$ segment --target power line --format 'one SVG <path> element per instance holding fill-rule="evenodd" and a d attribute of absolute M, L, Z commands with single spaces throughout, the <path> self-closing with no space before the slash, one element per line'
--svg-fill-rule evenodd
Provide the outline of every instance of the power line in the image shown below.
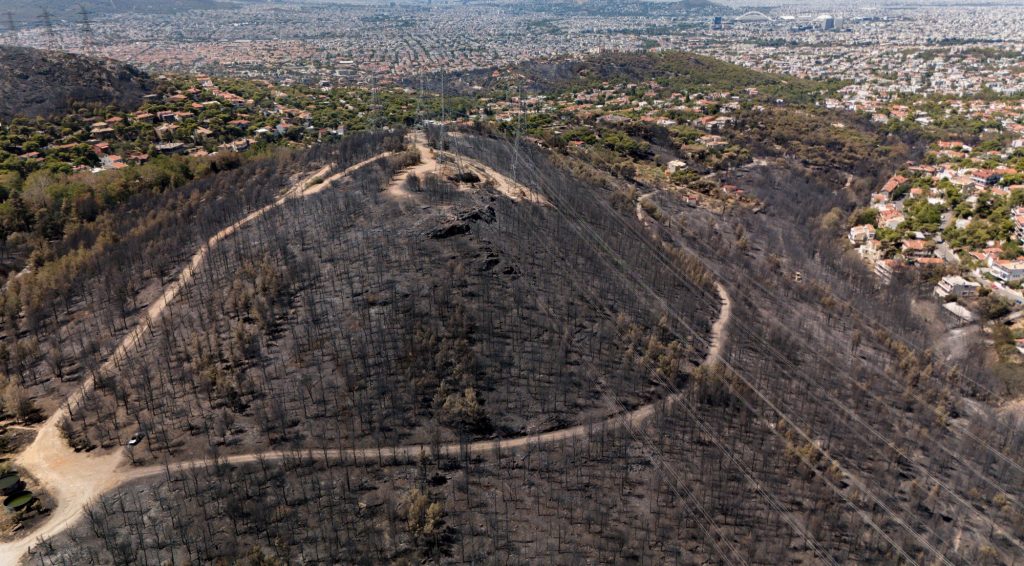
<path fill-rule="evenodd" d="M 683 407 L 692 421 L 732 464 L 737 467 L 750 485 L 764 500 L 770 509 L 775 513 L 801 536 L 816 555 L 826 562 L 832 564 L 836 562 L 807 529 L 794 520 L 789 511 L 773 496 L 764 489 L 751 470 L 744 466 L 734 454 L 718 440 L 703 419 L 688 407 L 685 401 L 678 405 Z M 575 232 L 585 241 L 590 240 L 591 249 L 603 248 L 610 256 L 622 263 L 622 258 L 604 242 L 603 238 L 591 228 L 587 227 L 582 219 L 568 207 L 556 206 L 555 208 L 565 218 L 571 217 L 575 222 L 570 224 Z M 648 457 L 655 465 L 660 464 L 678 483 L 679 479 L 673 468 L 667 464 L 657 449 L 642 430 L 639 434 L 645 438 L 639 438 L 628 416 L 623 421 L 632 436 L 653 451 Z M 886 534 L 861 510 L 826 480 L 828 486 L 859 514 L 865 522 L 869 524 L 885 538 Z M 514 155 L 511 161 L 513 168 L 519 159 L 522 130 L 521 120 L 517 120 L 513 147 Z M 623 415 L 628 415 L 629 411 L 618 399 L 613 390 L 608 392 Z M 683 399 L 683 394 L 669 382 L 663 382 L 670 391 L 674 399 Z M 638 359 L 640 365 L 656 376 L 656 371 L 649 360 Z M 887 539 L 905 558 L 910 558 L 894 540 Z M 634 279 L 618 268 L 617 275 L 626 281 Z M 646 288 L 649 296 L 657 296 L 653 289 L 638 281 L 637 283 Z M 552 198 L 557 193 L 550 190 L 545 181 L 538 178 L 538 184 L 545 185 Z M 713 528 L 718 528 L 713 519 L 706 517 L 711 521 Z M 622 340 L 626 339 L 621 332 L 617 332 Z M 694 329 L 684 322 L 692 334 Z M 694 333 L 697 340 L 703 340 L 699 335 Z M 519 183 L 518 179 L 513 177 L 512 182 Z M 520 104 L 523 91 L 519 91 Z M 711 345 L 708 342 L 710 359 Z M 585 362 L 585 365 L 592 367 L 591 363 Z M 593 238 L 588 238 L 584 230 Z M 551 252 L 551 248 L 541 243 Z M 716 361 L 721 361 L 720 354 Z M 729 541 L 723 537 L 723 541 Z"/>
<path fill-rule="evenodd" d="M 909 526 L 906 521 L 854 476 L 847 472 L 842 465 L 826 451 L 818 447 L 817 451 L 833 465 L 843 471 L 843 475 L 865 496 L 886 515 L 894 520 L 920 544 L 943 562 L 948 564 L 949 560 L 927 540 Z M 812 436 L 783 411 L 746 377 L 735 368 L 720 354 L 717 359 L 727 368 L 774 413 L 780 417 L 786 425 L 814 447 Z M 916 563 L 902 546 L 874 521 L 867 512 L 848 498 L 831 482 L 822 476 L 828 486 L 840 497 L 874 530 L 883 538 L 909 563 Z M 574 213 L 565 207 L 556 205 L 555 209 L 572 217 L 582 229 L 592 235 L 597 243 L 614 259 L 623 261 L 608 245 L 601 236 L 597 234 Z M 671 308 L 667 312 L 685 327 L 699 342 L 706 342 L 705 338 L 695 331 L 691 325 Z M 536 179 L 540 184 L 545 186 L 549 195 L 554 196 L 558 192 L 553 190 L 544 179 Z M 672 384 L 666 384 L 675 398 L 681 398 L 681 394 Z M 746 399 L 741 396 L 748 409 L 757 415 L 758 411 Z M 612 215 L 614 219 L 628 231 L 631 231 L 618 216 Z M 645 283 L 635 281 L 650 293 L 655 294 Z M 627 273 L 618 273 L 622 277 L 633 280 Z M 782 437 L 778 431 L 772 428 L 772 433 L 776 436 Z M 684 286 L 691 286 L 686 280 L 680 279 Z M 659 261 L 666 262 L 657 254 Z M 514 147 L 519 150 L 517 142 Z M 934 536 L 930 528 L 928 532 Z M 805 464 L 812 465 L 805 460 Z"/>

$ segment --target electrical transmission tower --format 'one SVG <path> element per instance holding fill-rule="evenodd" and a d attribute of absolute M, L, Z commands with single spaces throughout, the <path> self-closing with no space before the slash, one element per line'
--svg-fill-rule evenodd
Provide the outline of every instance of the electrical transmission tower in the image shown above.
<path fill-rule="evenodd" d="M 83 51 L 89 54 L 93 54 L 96 49 L 96 44 L 93 29 L 91 23 L 90 14 L 83 5 L 79 4 L 79 8 L 80 21 L 82 40 L 82 47 Z"/>
<path fill-rule="evenodd" d="M 374 66 L 371 77 L 371 93 L 370 116 L 370 130 L 376 130 L 378 126 L 380 112 L 380 108 L 378 95 L 377 76 L 377 70 Z"/>
<path fill-rule="evenodd" d="M 424 130 L 423 117 L 423 99 L 424 79 L 421 73 L 419 80 L 419 88 L 417 92 L 416 110 L 414 122 L 414 129 L 420 130 Z"/>
<path fill-rule="evenodd" d="M 440 123 L 439 146 L 442 150 L 447 148 L 446 116 L 445 83 L 445 69 L 443 66 L 441 70 L 440 101 Z"/>
<path fill-rule="evenodd" d="M 9 45 L 17 45 L 18 33 L 14 20 L 12 11 L 6 11 L 6 24 L 8 35 L 6 42 Z"/>
<path fill-rule="evenodd" d="M 43 24 L 48 41 L 48 46 L 50 49 L 63 50 L 63 47 L 54 26 L 52 15 L 48 9 L 44 8 L 43 12 L 39 17 Z"/>
<path fill-rule="evenodd" d="M 517 174 L 517 170 L 520 158 L 520 145 L 523 132 L 523 117 L 526 107 L 523 98 L 523 91 L 521 86 L 516 82 L 514 77 L 512 87 L 517 94 L 515 98 L 517 109 L 517 113 L 514 118 L 515 122 L 513 146 L 514 150 L 511 166 L 511 179 L 515 182 L 519 182 Z"/>

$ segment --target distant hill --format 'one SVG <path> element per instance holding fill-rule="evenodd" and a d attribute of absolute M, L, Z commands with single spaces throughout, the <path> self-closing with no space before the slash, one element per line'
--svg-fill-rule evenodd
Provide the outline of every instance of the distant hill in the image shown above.
<path fill-rule="evenodd" d="M 110 60 L 100 60 L 72 54 L 19 47 L 2 46 L 0 50 L 0 119 L 8 119 L 14 116 L 35 116 L 60 114 L 66 112 L 72 102 L 111 104 L 122 107 L 133 107 L 139 104 L 148 87 L 149 79 L 143 72 L 128 65 Z"/>
<path fill-rule="evenodd" d="M 82 7 L 95 17 L 101 17 L 105 14 L 132 13 L 171 13 L 201 9 L 217 9 L 229 7 L 234 4 L 215 0 L 174 0 L 169 2 L 157 0 L 46 0 L 42 2 L 26 2 L 22 0 L 0 0 L 0 14 L 5 18 L 8 11 L 20 26 L 36 24 L 44 9 L 48 10 L 56 21 L 62 20 L 79 21 Z"/>
<path fill-rule="evenodd" d="M 483 69 L 448 74 L 445 78 L 445 87 L 448 93 L 469 94 L 477 89 L 504 91 L 511 84 L 534 93 L 554 93 L 596 87 L 603 83 L 622 84 L 655 81 L 663 87 L 682 92 L 734 91 L 749 88 L 756 88 L 764 94 L 789 99 L 798 99 L 829 86 L 824 83 L 757 71 L 709 57 L 681 51 L 664 51 L 660 52 L 607 52 L 576 59 L 537 60 L 524 62 L 511 69 Z M 434 74 L 426 78 L 425 85 L 429 90 L 440 91 L 440 75 Z M 407 81 L 409 86 L 417 86 L 419 79 Z"/>
<path fill-rule="evenodd" d="M 525 13 L 545 12 L 564 15 L 607 16 L 670 16 L 713 9 L 726 12 L 727 9 L 707 0 L 646 1 L 640 0 L 591 0 L 587 2 L 580 2 L 576 0 L 545 0 L 539 1 L 511 3 L 511 9 Z"/>

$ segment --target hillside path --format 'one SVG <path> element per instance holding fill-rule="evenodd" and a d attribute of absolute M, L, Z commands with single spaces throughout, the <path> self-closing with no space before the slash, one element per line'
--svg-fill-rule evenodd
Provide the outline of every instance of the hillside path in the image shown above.
<path fill-rule="evenodd" d="M 127 482 L 191 469 L 211 464 L 211 459 L 199 459 L 174 463 L 135 467 L 125 465 L 124 450 L 116 450 L 108 454 L 79 453 L 70 448 L 61 436 L 58 425 L 95 385 L 90 378 L 39 428 L 35 441 L 16 458 L 17 467 L 34 476 L 52 495 L 58 505 L 44 522 L 16 539 L 0 545 L 0 565 L 16 564 L 34 543 L 63 532 L 82 516 L 85 508 L 97 498 Z M 435 446 L 416 444 L 377 448 L 288 451 L 275 450 L 217 458 L 218 463 L 236 465 L 301 457 L 319 460 L 338 460 L 365 462 L 400 460 L 409 461 L 429 454 L 456 456 L 465 453 L 476 455 L 502 450 L 522 449 L 587 436 L 596 428 L 615 428 L 638 425 L 652 416 L 661 402 L 672 403 L 682 398 L 678 393 L 628 412 L 615 415 L 602 421 L 508 439 L 499 439 Z M 113 367 L 115 359 L 122 358 L 140 343 L 142 335 L 157 321 L 182 288 L 191 281 L 213 246 L 292 197 L 300 197 L 320 192 L 342 177 L 385 156 L 381 154 L 327 177 L 331 169 L 324 167 L 299 182 L 273 202 L 253 212 L 214 235 L 195 253 L 187 267 L 146 310 L 133 331 L 126 335 L 102 369 L 108 371 Z M 715 284 L 723 306 L 712 327 L 709 350 L 702 364 L 714 364 L 721 354 L 732 312 L 730 297 L 722 284 Z M 435 170 L 437 166 L 433 153 L 417 136 L 414 140 L 421 153 L 421 163 L 397 174 L 385 191 L 399 198 L 413 196 L 404 192 L 404 181 L 411 174 L 422 175 Z M 494 178 L 503 192 L 508 191 L 525 200 L 538 201 L 520 190 L 520 185 L 481 163 L 462 158 Z"/>
<path fill-rule="evenodd" d="M 79 517 L 87 504 L 123 482 L 123 474 L 117 471 L 125 459 L 124 450 L 117 450 L 107 453 L 75 452 L 63 438 L 59 425 L 96 385 L 91 376 L 38 428 L 33 442 L 14 459 L 15 468 L 35 478 L 50 494 L 57 504 L 43 522 L 12 541 L 0 545 L 0 565 L 16 564 L 22 555 L 38 540 L 52 536 L 62 531 Z M 148 306 L 133 330 L 128 333 L 100 369 L 102 373 L 112 370 L 117 360 L 122 359 L 140 343 L 142 337 L 161 316 L 183 287 L 190 283 L 203 264 L 210 249 L 245 225 L 262 216 L 291 198 L 305 196 L 324 190 L 333 182 L 385 156 L 380 154 L 329 176 L 332 166 L 326 166 L 296 183 L 273 202 L 252 212 L 214 235 L 194 254 L 189 263 L 159 297 Z"/>

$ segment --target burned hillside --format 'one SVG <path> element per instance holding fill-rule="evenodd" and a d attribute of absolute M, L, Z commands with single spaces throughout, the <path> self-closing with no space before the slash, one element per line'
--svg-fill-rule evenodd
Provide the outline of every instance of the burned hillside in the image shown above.
<path fill-rule="evenodd" d="M 252 450 L 261 447 L 361 447 L 449 441 L 461 438 L 510 437 L 586 423 L 665 397 L 665 384 L 680 386 L 706 353 L 706 337 L 718 308 L 697 298 L 709 292 L 705 282 L 691 283 L 684 260 L 668 257 L 636 228 L 624 234 L 601 189 L 587 186 L 538 156 L 523 157 L 524 184 L 541 195 L 540 202 L 513 198 L 499 187 L 504 177 L 459 184 L 433 172 L 403 182 L 392 178 L 416 156 L 403 152 L 383 157 L 319 193 L 289 201 L 233 234 L 216 247 L 141 348 L 98 382 L 63 426 L 75 445 L 85 449 L 118 445 L 138 429 L 147 435 L 134 457 L 146 461 Z M 660 304 L 673 303 L 686 314 L 688 327 L 671 333 Z M 480 152 L 509 152 L 509 144 L 479 140 Z M 462 168 L 460 155 L 440 154 L 448 169 Z M 655 370 L 629 362 L 634 353 L 657 362 Z"/>

